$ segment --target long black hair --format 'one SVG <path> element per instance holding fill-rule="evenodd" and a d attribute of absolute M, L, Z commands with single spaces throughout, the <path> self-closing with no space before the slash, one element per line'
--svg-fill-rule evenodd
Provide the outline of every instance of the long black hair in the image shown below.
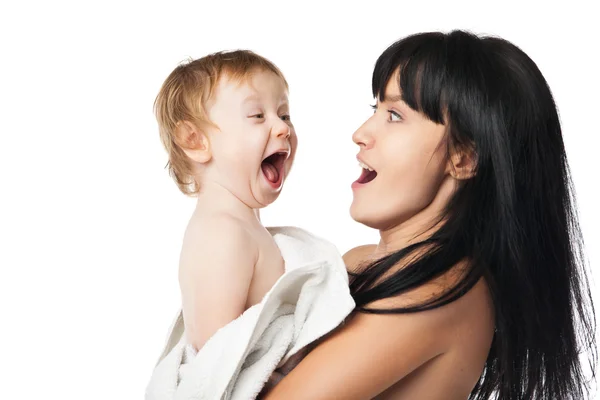
<path fill-rule="evenodd" d="M 461 297 L 483 276 L 488 286 L 495 306 L 496 330 L 483 373 L 469 399 L 581 399 L 589 390 L 580 362 L 580 352 L 589 351 L 592 371 L 595 365 L 595 321 L 573 191 L 557 109 L 547 82 L 534 62 L 520 49 L 506 40 L 493 37 L 481 37 L 465 31 L 437 32 L 412 35 L 393 44 L 377 59 L 372 80 L 373 96 L 382 99 L 389 80 L 399 68 L 399 86 L 405 103 L 434 122 L 447 125 L 449 150 L 472 149 L 476 156 L 476 174 L 460 185 L 447 206 L 440 229 L 427 239 L 379 259 L 352 276 L 350 288 L 359 312 L 384 313 L 409 313 L 440 307 Z M 468 260 L 468 271 L 457 284 L 436 298 L 410 307 L 378 310 L 367 307 L 370 302 L 402 294 L 439 276 L 463 260 Z M 407 265 L 393 273 L 388 272 L 401 261 Z M 423 256 L 412 257 L 419 248 Z"/>

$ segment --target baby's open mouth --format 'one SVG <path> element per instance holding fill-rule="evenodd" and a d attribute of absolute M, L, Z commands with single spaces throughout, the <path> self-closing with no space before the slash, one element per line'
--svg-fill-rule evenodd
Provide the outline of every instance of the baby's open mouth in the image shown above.
<path fill-rule="evenodd" d="M 262 171 L 265 177 L 269 183 L 276 187 L 280 185 L 283 175 L 283 169 L 285 161 L 287 157 L 287 153 L 283 152 L 277 152 L 267 157 L 262 161 L 261 166 Z"/>

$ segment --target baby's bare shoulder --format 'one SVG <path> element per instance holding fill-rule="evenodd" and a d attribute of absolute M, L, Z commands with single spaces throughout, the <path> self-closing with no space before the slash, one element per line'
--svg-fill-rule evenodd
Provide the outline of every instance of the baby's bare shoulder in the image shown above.
<path fill-rule="evenodd" d="M 204 268 L 213 268 L 216 262 L 242 266 L 247 265 L 253 266 L 256 262 L 258 254 L 258 245 L 248 225 L 238 218 L 225 214 L 215 214 L 210 216 L 192 217 L 185 232 L 180 257 L 180 270 L 185 271 L 190 269 L 194 271 Z"/>

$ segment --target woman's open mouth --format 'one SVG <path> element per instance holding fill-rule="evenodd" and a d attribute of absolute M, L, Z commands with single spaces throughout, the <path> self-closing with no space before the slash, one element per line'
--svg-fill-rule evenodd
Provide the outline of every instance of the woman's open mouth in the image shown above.
<path fill-rule="evenodd" d="M 362 172 L 359 178 L 354 182 L 352 186 L 355 187 L 371 182 L 377 176 L 377 172 L 372 168 L 359 160 L 359 164 L 362 168 Z"/>
<path fill-rule="evenodd" d="M 262 172 L 270 186 L 277 190 L 280 187 L 284 177 L 284 164 L 289 154 L 285 152 L 277 152 L 267 157 L 262 161 L 261 166 Z"/>
<path fill-rule="evenodd" d="M 365 184 L 371 181 L 377 176 L 377 172 L 373 170 L 363 169 L 361 174 L 359 178 L 355 181 L 361 184 Z"/>

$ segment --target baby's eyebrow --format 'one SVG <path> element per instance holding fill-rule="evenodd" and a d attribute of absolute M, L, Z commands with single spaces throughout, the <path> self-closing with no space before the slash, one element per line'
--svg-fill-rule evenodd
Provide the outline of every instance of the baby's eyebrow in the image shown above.
<path fill-rule="evenodd" d="M 260 99 L 260 98 L 256 93 L 249 95 L 244 99 L 243 103 L 247 103 L 255 101 L 259 101 Z"/>

